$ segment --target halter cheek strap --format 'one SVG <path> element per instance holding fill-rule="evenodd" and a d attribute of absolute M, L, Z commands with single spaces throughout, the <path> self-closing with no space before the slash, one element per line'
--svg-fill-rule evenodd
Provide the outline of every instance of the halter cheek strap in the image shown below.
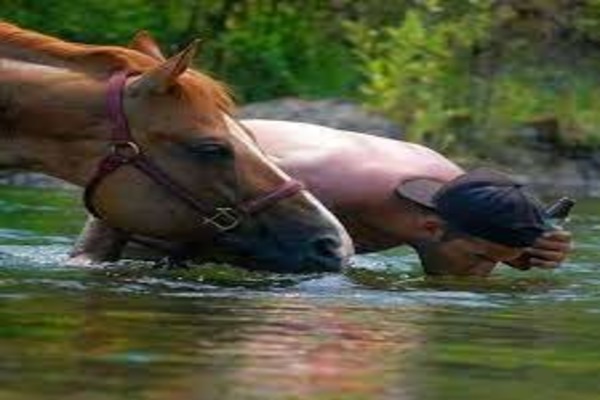
<path fill-rule="evenodd" d="M 93 176 L 86 186 L 84 191 L 83 200 L 86 208 L 94 216 L 101 219 L 101 216 L 93 201 L 95 192 L 104 179 L 123 166 L 131 166 L 140 171 L 180 201 L 198 213 L 200 217 L 201 224 L 221 232 L 229 231 L 240 225 L 245 218 L 265 210 L 279 201 L 292 196 L 304 189 L 304 185 L 299 181 L 291 179 L 284 182 L 277 188 L 258 197 L 225 207 L 210 207 L 200 202 L 192 192 L 178 183 L 144 154 L 132 136 L 123 105 L 123 93 L 127 78 L 134 74 L 126 71 L 118 71 L 109 77 L 106 101 L 107 113 L 112 126 L 112 130 L 110 142 L 110 152 L 100 162 Z"/>

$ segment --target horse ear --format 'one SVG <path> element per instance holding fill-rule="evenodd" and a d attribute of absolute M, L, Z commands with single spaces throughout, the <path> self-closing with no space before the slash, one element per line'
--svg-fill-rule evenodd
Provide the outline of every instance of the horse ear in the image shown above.
<path fill-rule="evenodd" d="M 187 70 L 191 66 L 199 40 L 194 40 L 191 44 L 186 47 L 183 51 L 165 61 L 155 68 L 143 73 L 141 77 L 132 85 L 131 89 L 134 94 L 152 93 L 159 94 L 163 94 L 176 84 L 177 78 Z"/>
<path fill-rule="evenodd" d="M 140 52 L 149 56 L 159 61 L 165 61 L 166 59 L 156 41 L 150 33 L 144 30 L 142 30 L 137 32 L 131 42 L 130 41 L 129 47 Z"/>

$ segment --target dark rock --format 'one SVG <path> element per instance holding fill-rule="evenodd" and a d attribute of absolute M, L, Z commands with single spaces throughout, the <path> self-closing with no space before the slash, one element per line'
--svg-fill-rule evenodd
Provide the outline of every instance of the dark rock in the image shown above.
<path fill-rule="evenodd" d="M 402 138 L 402 130 L 396 124 L 381 116 L 368 111 L 359 105 L 349 101 L 336 99 L 316 100 L 311 101 L 294 98 L 286 98 L 250 104 L 240 108 L 238 117 L 243 118 L 272 119 L 313 123 L 340 129 L 369 133 L 392 138 Z"/>

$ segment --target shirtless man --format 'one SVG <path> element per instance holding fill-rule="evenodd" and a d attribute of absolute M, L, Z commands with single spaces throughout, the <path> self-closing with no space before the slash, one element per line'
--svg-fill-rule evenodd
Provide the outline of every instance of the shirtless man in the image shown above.
<path fill-rule="evenodd" d="M 547 269 L 559 266 L 571 248 L 570 232 L 549 227 L 539 203 L 521 187 L 504 175 L 488 170 L 481 170 L 467 173 L 439 153 L 420 145 L 303 123 L 263 120 L 241 121 L 253 132 L 262 148 L 290 175 L 302 181 L 344 224 L 354 240 L 358 252 L 374 252 L 402 245 L 412 246 L 419 255 L 427 274 L 487 276 L 500 261 L 522 270 L 534 267 Z M 88 224 L 73 253 L 73 262 L 101 261 L 117 257 L 126 241 L 124 237 L 101 222 L 92 220 Z"/>

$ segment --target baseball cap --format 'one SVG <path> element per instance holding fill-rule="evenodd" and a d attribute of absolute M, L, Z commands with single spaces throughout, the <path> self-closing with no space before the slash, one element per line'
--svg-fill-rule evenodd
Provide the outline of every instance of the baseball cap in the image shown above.
<path fill-rule="evenodd" d="M 481 168 L 466 173 L 448 182 L 427 178 L 414 178 L 401 183 L 396 190 L 399 195 L 431 209 L 439 215 L 452 227 L 467 234 L 512 247 L 529 247 L 541 234 L 550 229 L 542 204 L 520 184 L 505 174 L 491 169 Z"/>

